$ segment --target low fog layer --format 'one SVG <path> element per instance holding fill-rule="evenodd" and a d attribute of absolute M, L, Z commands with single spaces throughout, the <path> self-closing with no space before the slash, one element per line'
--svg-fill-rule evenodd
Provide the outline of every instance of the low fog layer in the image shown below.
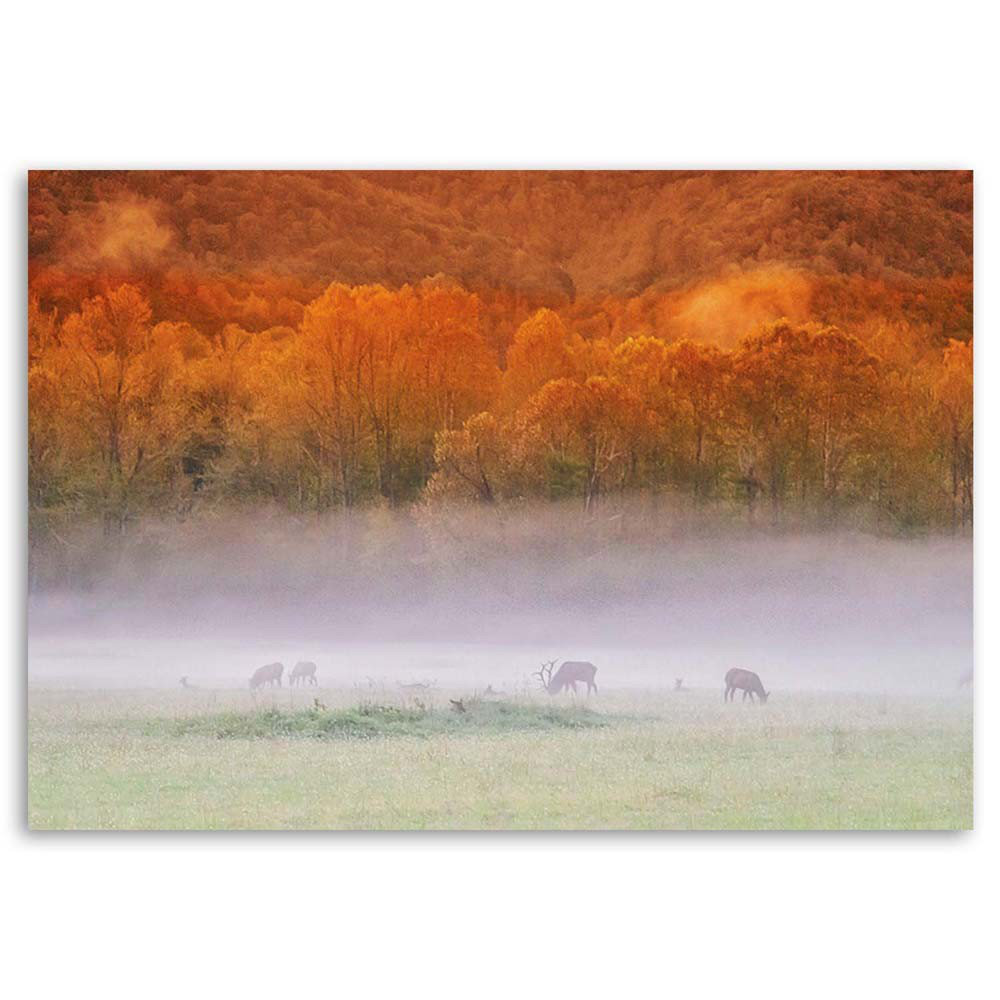
<path fill-rule="evenodd" d="M 322 518 L 234 517 L 139 525 L 121 545 L 77 539 L 68 584 L 34 591 L 29 598 L 29 678 L 32 685 L 86 687 L 175 687 L 181 674 L 204 687 L 244 686 L 253 667 L 272 661 L 315 660 L 322 685 L 432 681 L 443 687 L 518 685 L 544 660 L 570 658 L 597 663 L 601 687 L 670 687 L 678 676 L 690 687 L 718 687 L 732 665 L 754 669 L 775 689 L 950 691 L 972 664 L 972 546 L 970 538 L 890 539 L 851 533 L 793 533 L 679 517 L 656 510 L 616 510 L 585 518 L 578 508 L 547 507 L 511 512 L 394 513 L 378 510 Z"/>

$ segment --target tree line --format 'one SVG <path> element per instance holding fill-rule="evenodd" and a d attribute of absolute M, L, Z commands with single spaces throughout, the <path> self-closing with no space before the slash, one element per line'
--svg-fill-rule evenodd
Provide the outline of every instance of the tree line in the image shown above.
<path fill-rule="evenodd" d="M 483 331 L 480 298 L 446 279 L 398 287 L 333 284 L 304 308 L 299 324 L 254 333 L 232 323 L 208 334 L 186 322 L 155 322 L 150 302 L 139 288 L 127 283 L 86 299 L 65 316 L 32 300 L 29 311 L 29 509 L 33 544 L 81 519 L 98 520 L 106 537 L 119 536 L 145 514 L 186 516 L 200 508 L 271 504 L 293 511 L 323 511 L 369 505 L 511 505 L 533 499 L 572 500 L 590 514 L 638 491 L 682 497 L 699 506 L 723 506 L 751 520 L 805 517 L 826 524 L 858 511 L 881 531 L 961 529 L 972 523 L 972 344 L 957 339 L 914 357 L 825 324 L 783 320 L 760 325 L 730 349 L 646 333 L 587 337 L 554 311 L 540 308 L 518 326 L 503 358 Z"/>

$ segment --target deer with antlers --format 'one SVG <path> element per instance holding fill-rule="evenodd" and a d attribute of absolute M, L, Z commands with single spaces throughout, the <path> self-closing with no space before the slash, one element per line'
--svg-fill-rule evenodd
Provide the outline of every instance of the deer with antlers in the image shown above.
<path fill-rule="evenodd" d="M 554 695 L 569 687 L 576 694 L 578 682 L 586 683 L 588 697 L 591 691 L 598 692 L 595 677 L 597 669 L 592 663 L 584 661 L 565 661 L 553 675 L 557 661 L 553 660 L 543 663 L 540 670 L 533 672 L 532 676 L 538 677 L 543 687 L 550 695 Z"/>

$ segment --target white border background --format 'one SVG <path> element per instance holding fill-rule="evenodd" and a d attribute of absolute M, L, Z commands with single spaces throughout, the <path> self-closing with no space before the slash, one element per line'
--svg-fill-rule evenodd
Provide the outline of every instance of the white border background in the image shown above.
<path fill-rule="evenodd" d="M 986 557 L 996 536 L 996 467 L 985 447 L 996 435 L 995 295 L 985 276 L 997 274 L 996 32 L 986 5 L 853 2 L 700 4 L 442 3 L 360 5 L 328 12 L 322 4 L 96 3 L 23 4 L 6 9 L 3 74 L 7 360 L 2 411 L 10 477 L 2 494 L 8 763 L 3 772 L 2 907 L 8 995 L 117 997 L 362 995 L 595 996 L 670 994 L 711 997 L 984 996 L 992 978 L 997 886 L 996 797 L 989 789 L 1000 733 L 992 706 L 996 627 L 982 609 L 1000 607 Z M 25 170 L 50 167 L 275 166 L 935 167 L 976 169 L 977 441 L 977 830 L 964 835 L 132 836 L 29 836 L 24 829 Z"/>

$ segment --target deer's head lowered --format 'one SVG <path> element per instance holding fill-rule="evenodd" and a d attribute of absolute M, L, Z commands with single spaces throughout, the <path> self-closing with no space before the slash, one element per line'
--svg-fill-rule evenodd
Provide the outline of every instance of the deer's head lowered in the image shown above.
<path fill-rule="evenodd" d="M 551 693 L 551 685 L 552 673 L 558 660 L 552 660 L 542 664 L 540 669 L 532 673 L 532 676 L 538 677 L 543 688 L 547 691 Z"/>
<path fill-rule="evenodd" d="M 597 669 L 593 664 L 587 661 L 564 661 L 557 671 L 555 665 L 557 661 L 553 660 L 542 664 L 541 669 L 532 674 L 538 677 L 543 687 L 550 695 L 555 695 L 564 690 L 570 690 L 575 694 L 577 690 L 577 682 L 586 684 L 588 694 L 598 691 L 595 679 Z"/>

